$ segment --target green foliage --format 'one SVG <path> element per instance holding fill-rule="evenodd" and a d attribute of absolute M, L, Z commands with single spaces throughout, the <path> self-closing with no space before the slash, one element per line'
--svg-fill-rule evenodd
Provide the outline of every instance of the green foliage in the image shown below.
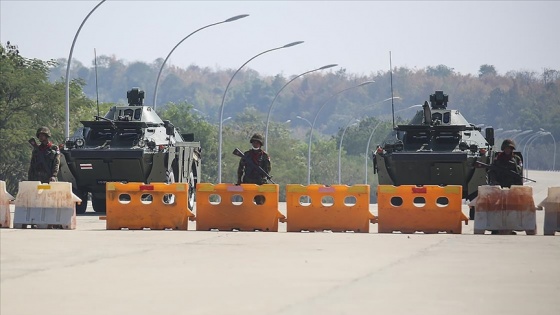
<path fill-rule="evenodd" d="M 19 181 L 26 180 L 31 151 L 27 140 L 35 135 L 37 128 L 41 126 L 48 126 L 51 130 L 53 143 L 62 143 L 64 139 L 65 113 L 65 84 L 58 82 L 51 83 L 48 79 L 49 67 L 56 65 L 53 61 L 43 61 L 36 59 L 29 59 L 21 56 L 16 46 L 8 42 L 6 46 L 0 45 L 0 141 L 4 147 L 0 151 L 0 180 L 6 181 L 7 189 L 16 193 Z M 75 80 L 70 86 L 70 117 L 78 119 L 92 114 L 92 101 L 86 98 L 82 91 L 83 81 Z M 79 122 L 78 120 L 71 120 L 71 127 L 76 128 Z"/>
<path fill-rule="evenodd" d="M 194 133 L 194 141 L 199 141 L 203 149 L 202 153 L 203 157 L 202 162 L 202 173 L 201 182 L 213 182 L 215 177 L 210 177 L 217 173 L 217 166 L 215 162 L 217 159 L 218 146 L 216 141 L 217 137 L 217 130 L 200 116 L 193 111 L 193 106 L 184 102 L 179 104 L 171 103 L 167 104 L 164 110 L 157 114 L 164 120 L 168 120 L 174 124 L 179 130 L 181 134 Z"/>
<path fill-rule="evenodd" d="M 295 80 L 285 87 L 275 101 L 269 126 L 268 148 L 271 158 L 273 179 L 282 186 L 289 183 L 307 184 L 309 122 L 317 118 L 311 149 L 311 183 L 334 184 L 338 182 L 338 154 L 343 130 L 351 119 L 360 118 L 359 124 L 348 128 L 342 140 L 341 160 L 342 166 L 341 182 L 347 184 L 364 183 L 364 164 L 368 163 L 368 180 L 374 196 L 376 178 L 372 171 L 371 152 L 392 130 L 391 90 L 397 98 L 393 102 L 396 124 L 406 122 L 417 111 L 410 105 L 421 104 L 436 90 L 442 90 L 449 95 L 449 108 L 458 109 L 469 122 L 504 129 L 538 130 L 542 128 L 560 140 L 560 71 L 545 68 L 541 74 L 524 71 L 499 74 L 493 65 L 483 64 L 477 76 L 457 74 L 452 67 L 441 65 L 419 69 L 393 68 L 393 90 L 390 81 L 391 72 L 380 71 L 366 75 L 350 74 L 344 69 L 313 72 Z M 15 46 L 1 47 L 0 114 L 0 139 L 6 148 L 0 151 L 0 178 L 10 178 L 11 188 L 25 176 L 30 151 L 23 143 L 42 125 L 51 127 L 56 142 L 63 142 L 64 112 L 64 78 L 67 62 L 63 59 L 45 62 L 21 57 Z M 218 122 L 224 90 L 234 71 L 203 68 L 193 65 L 186 70 L 168 65 L 163 70 L 158 91 L 157 108 L 159 116 L 170 121 L 184 133 L 192 133 L 203 148 L 202 182 L 217 182 L 218 173 Z M 83 118 L 91 119 L 98 111 L 93 100 L 99 95 L 101 116 L 112 103 L 126 103 L 126 91 L 136 86 L 146 91 L 145 105 L 151 105 L 155 81 L 163 60 L 159 58 L 150 64 L 139 62 L 128 64 L 114 56 L 99 56 L 97 60 L 99 86 L 95 84 L 95 69 L 73 60 L 70 71 L 71 82 L 71 130 L 75 129 Z M 239 72 L 226 93 L 223 118 L 233 117 L 223 123 L 222 182 L 236 181 L 236 172 L 239 159 L 231 153 L 236 146 L 245 151 L 249 145 L 248 140 L 255 131 L 264 134 L 268 109 L 277 92 L 289 79 L 282 76 L 264 77 L 249 68 Z M 551 169 L 554 152 L 550 149 L 553 137 L 540 137 L 529 153 L 532 168 Z M 376 83 L 354 88 L 363 82 L 372 80 Z"/>
<path fill-rule="evenodd" d="M 489 76 L 493 76 L 497 75 L 497 72 L 494 66 L 493 65 L 483 64 L 485 65 L 481 65 L 479 71 L 479 77 Z"/>

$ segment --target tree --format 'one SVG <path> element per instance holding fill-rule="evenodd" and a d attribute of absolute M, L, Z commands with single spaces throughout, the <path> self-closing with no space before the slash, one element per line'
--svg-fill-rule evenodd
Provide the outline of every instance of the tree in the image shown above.
<path fill-rule="evenodd" d="M 494 66 L 493 65 L 483 64 L 485 65 L 481 65 L 479 69 L 479 78 L 481 78 L 487 76 L 496 76 L 497 74 L 497 72 Z"/>
<path fill-rule="evenodd" d="M 454 73 L 454 69 L 446 66 L 444 65 L 439 65 L 435 67 L 429 66 L 426 68 L 426 72 L 429 76 L 446 77 L 451 75 Z"/>
<path fill-rule="evenodd" d="M 29 146 L 25 144 L 30 137 L 34 137 L 38 126 L 49 126 L 53 135 L 51 139 L 54 143 L 64 143 L 64 138 L 63 134 L 65 119 L 64 101 L 65 97 L 65 85 L 61 82 L 50 83 L 48 79 L 49 67 L 55 66 L 55 61 L 43 61 L 36 59 L 29 59 L 21 56 L 17 47 L 8 42 L 5 47 L 0 44 L 0 142 L 2 146 L 0 153 L 0 180 L 4 180 L 9 191 L 16 193 L 19 181 L 26 180 L 30 156 Z M 70 88 L 71 96 L 71 117 L 77 118 L 71 126 L 76 127 L 79 119 L 87 115 L 91 115 L 94 108 L 93 103 L 85 97 L 82 91 L 82 81 L 72 81 Z"/>

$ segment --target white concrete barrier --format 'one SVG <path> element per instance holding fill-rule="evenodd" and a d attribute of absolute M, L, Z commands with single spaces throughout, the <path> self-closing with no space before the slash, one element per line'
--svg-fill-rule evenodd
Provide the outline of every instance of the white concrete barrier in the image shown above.
<path fill-rule="evenodd" d="M 557 232 L 560 232 L 560 187 L 548 187 L 548 196 L 537 206 L 540 208 L 544 208 L 545 212 L 544 223 L 544 235 L 553 235 Z"/>
<path fill-rule="evenodd" d="M 500 234 L 512 231 L 525 231 L 528 235 L 532 235 L 536 234 L 536 209 L 533 198 L 532 187 L 528 186 L 520 186 L 514 185 L 510 188 L 502 188 L 499 186 L 491 186 L 485 185 L 478 188 L 478 197 L 470 203 L 475 205 L 475 211 L 474 234 L 484 234 L 485 230 L 496 231 Z"/>
<path fill-rule="evenodd" d="M 10 228 L 11 224 L 10 203 L 11 200 L 15 200 L 13 196 L 6 191 L 6 185 L 5 181 L 0 181 L 0 228 Z"/>
<path fill-rule="evenodd" d="M 37 181 L 24 181 L 19 183 L 19 190 L 15 200 L 15 207 L 13 228 L 49 228 L 72 229 L 76 229 L 76 222 L 75 203 L 82 200 L 72 193 L 72 187 L 71 183 L 65 182 L 53 182 L 49 184 L 42 184 Z"/>

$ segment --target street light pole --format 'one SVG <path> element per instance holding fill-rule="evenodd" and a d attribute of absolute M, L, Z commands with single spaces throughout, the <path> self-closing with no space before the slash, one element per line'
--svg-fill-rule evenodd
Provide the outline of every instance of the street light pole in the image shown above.
<path fill-rule="evenodd" d="M 271 103 L 269 107 L 269 109 L 266 122 L 265 133 L 265 151 L 268 151 L 268 144 L 269 140 L 268 136 L 269 124 L 270 117 L 272 108 L 275 101 L 282 90 L 289 84 L 298 78 L 306 74 L 313 72 L 330 68 L 337 66 L 337 64 L 330 64 L 322 67 L 305 72 L 294 77 L 285 84 L 282 87 L 276 94 Z"/>
<path fill-rule="evenodd" d="M 153 96 L 153 108 L 155 112 L 156 106 L 157 94 L 158 90 L 159 82 L 163 69 L 167 61 L 171 55 L 179 45 L 192 35 L 206 28 L 217 25 L 234 21 L 250 16 L 247 14 L 241 14 L 243 15 L 238 15 L 230 18 L 223 21 L 207 25 L 196 30 L 185 37 L 174 46 L 168 54 L 164 60 L 160 68 L 155 85 Z"/>
<path fill-rule="evenodd" d="M 536 139 L 542 136 L 545 136 L 549 134 L 548 132 L 538 131 L 528 139 L 524 147 L 522 152 L 525 158 L 524 157 L 525 162 L 524 165 L 526 177 L 528 178 L 528 167 L 529 155 L 527 149 Z"/>
<path fill-rule="evenodd" d="M 556 153 L 556 141 L 552 133 L 553 132 L 550 132 L 550 136 L 553 138 L 554 144 L 554 149 L 553 162 L 553 166 L 552 170 L 554 171 L 555 169 Z"/>
<path fill-rule="evenodd" d="M 528 134 L 534 131 L 532 130 L 526 130 L 521 132 L 520 132 L 512 136 L 511 140 L 515 142 L 517 138 L 517 137 Z"/>
<path fill-rule="evenodd" d="M 350 125 L 353 125 L 359 122 L 361 120 L 352 118 L 347 124 L 342 133 L 339 145 L 338 165 L 338 183 L 340 186 L 341 182 L 341 159 L 342 143 L 346 130 L 348 129 Z"/>
<path fill-rule="evenodd" d="M 310 160 L 311 162 L 311 151 L 312 133 L 318 116 L 321 111 L 326 104 L 332 99 L 338 95 L 342 93 L 351 89 L 363 86 L 369 84 L 376 82 L 374 81 L 365 81 L 358 85 L 352 86 L 348 88 L 344 89 L 333 94 L 327 99 L 319 109 L 316 114 L 312 123 L 310 132 L 308 148 L 308 177 L 307 175 L 308 186 L 310 185 L 311 165 Z"/>
<path fill-rule="evenodd" d="M 247 64 L 251 61 L 259 56 L 269 52 L 298 45 L 303 43 L 303 41 L 297 41 L 285 45 L 264 51 L 254 56 L 248 60 L 237 69 L 232 76 L 229 81 L 224 91 L 221 103 L 219 121 L 220 121 L 219 128 L 219 141 L 218 164 L 218 183 L 222 183 L 222 171 L 221 167 L 222 153 L 222 138 L 223 122 L 222 122 L 224 107 L 225 96 L 232 81 L 238 72 Z"/>
<path fill-rule="evenodd" d="M 556 153 L 556 142 L 555 138 L 552 133 L 553 132 L 548 132 L 548 136 L 549 134 L 552 138 L 554 143 L 554 147 L 553 162 L 552 170 L 554 171 L 555 169 Z M 543 128 L 540 128 L 541 131 L 546 132 Z"/>
<path fill-rule="evenodd" d="M 368 166 L 368 160 L 369 148 L 372 137 L 374 133 L 378 127 L 383 121 L 384 120 L 380 120 L 373 129 L 368 140 L 366 148 L 365 157 L 365 180 L 364 184 L 368 185 L 367 184 L 368 182 L 367 178 L 368 174 L 368 169 L 367 164 Z"/>
<path fill-rule="evenodd" d="M 312 124 L 309 120 L 298 115 L 298 116 L 295 117 L 297 118 L 304 121 L 308 123 L 311 128 Z"/>
<path fill-rule="evenodd" d="M 65 138 L 68 139 L 70 131 L 69 130 L 70 126 L 69 125 L 70 116 L 69 103 L 69 98 L 70 94 L 69 89 L 69 74 L 73 51 L 78 36 L 83 26 L 87 20 L 96 9 L 107 0 L 103 0 L 93 8 L 84 19 L 78 29 L 74 37 L 69 54 L 67 62 L 66 74 L 65 85 Z"/>

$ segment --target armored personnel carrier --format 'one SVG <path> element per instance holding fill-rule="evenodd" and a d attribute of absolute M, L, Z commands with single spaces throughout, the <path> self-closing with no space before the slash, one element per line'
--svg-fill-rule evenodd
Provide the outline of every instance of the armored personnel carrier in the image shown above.
<path fill-rule="evenodd" d="M 448 96 L 441 91 L 437 91 L 430 96 L 430 103 L 425 102 L 422 110 L 415 115 L 408 124 L 396 126 L 393 131 L 377 149 L 373 154 L 374 173 L 378 174 L 379 185 L 461 185 L 463 189 L 463 199 L 473 200 L 477 195 L 479 185 L 487 185 L 487 173 L 484 164 L 490 164 L 493 158 L 494 132 L 493 128 L 486 128 L 485 135 L 481 134 L 481 129 L 470 123 L 463 117 L 459 111 L 447 108 Z"/>
<path fill-rule="evenodd" d="M 72 183 L 73 192 L 85 202 L 75 208 L 80 214 L 85 212 L 89 193 L 90 194 L 94 212 L 106 212 L 106 196 L 105 183 L 110 182 L 141 182 L 145 183 L 158 182 L 185 182 L 189 184 L 189 207 L 192 211 L 194 205 L 196 184 L 201 173 L 201 148 L 199 142 L 193 142 L 194 134 L 180 134 L 171 122 L 162 120 L 151 107 L 143 105 L 144 93 L 136 87 L 127 92 L 128 105 L 113 106 L 104 117 L 97 116 L 91 121 L 81 121 L 82 126 L 66 142 L 62 150 L 59 180 Z"/>

